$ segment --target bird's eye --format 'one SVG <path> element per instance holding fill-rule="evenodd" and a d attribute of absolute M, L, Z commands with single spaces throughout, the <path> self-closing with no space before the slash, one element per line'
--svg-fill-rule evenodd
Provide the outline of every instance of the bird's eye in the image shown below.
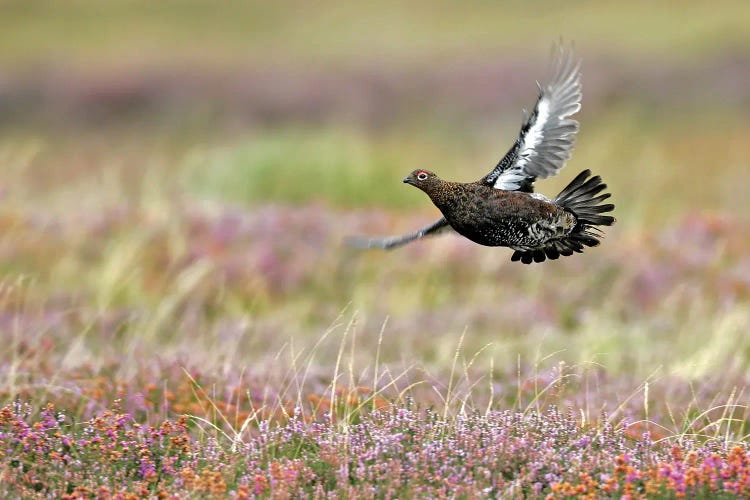
<path fill-rule="evenodd" d="M 417 176 L 417 179 L 422 181 L 427 179 L 428 175 L 428 174 L 424 172 L 420 172 Z"/>

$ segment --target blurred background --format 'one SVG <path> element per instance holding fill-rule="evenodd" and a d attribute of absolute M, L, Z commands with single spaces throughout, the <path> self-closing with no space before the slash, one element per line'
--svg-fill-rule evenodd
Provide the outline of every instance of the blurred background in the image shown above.
<path fill-rule="evenodd" d="M 127 387 L 145 394 L 186 383 L 183 368 L 226 391 L 248 386 L 281 393 L 299 379 L 324 387 L 334 380 L 344 351 L 351 383 L 383 387 L 382 375 L 444 387 L 459 349 L 467 382 L 472 370 L 503 382 L 480 384 L 518 405 L 522 377 L 561 377 L 561 365 L 594 369 L 608 390 L 586 392 L 586 398 L 623 401 L 645 380 L 702 380 L 709 396 L 745 384 L 750 346 L 750 221 L 750 3 L 742 1 L 663 3 L 645 2 L 363 2 L 46 1 L 3 1 L 0 14 L 0 328 L 8 340 L 4 354 L 5 398 L 24 391 L 106 398 Z M 510 262 L 510 250 L 480 247 L 448 235 L 388 253 L 347 251 L 340 243 L 349 234 L 379 235 L 413 230 L 438 215 L 423 193 L 400 183 L 416 167 L 430 168 L 446 178 L 468 181 L 482 177 L 515 141 L 524 109 L 534 106 L 537 80 L 543 80 L 553 42 L 573 42 L 582 59 L 584 96 L 575 155 L 558 177 L 536 183 L 538 191 L 552 196 L 585 167 L 603 176 L 612 191 L 618 220 L 600 247 L 560 261 L 527 267 Z M 694 402 L 696 387 L 665 384 L 662 391 Z"/>

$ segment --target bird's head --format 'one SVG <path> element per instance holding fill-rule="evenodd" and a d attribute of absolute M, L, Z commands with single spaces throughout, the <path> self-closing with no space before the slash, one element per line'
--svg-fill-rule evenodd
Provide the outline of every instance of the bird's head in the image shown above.
<path fill-rule="evenodd" d="M 424 191 L 428 194 L 443 181 L 434 173 L 428 170 L 418 169 L 412 172 L 406 177 L 403 180 L 404 183 L 410 184 Z"/>

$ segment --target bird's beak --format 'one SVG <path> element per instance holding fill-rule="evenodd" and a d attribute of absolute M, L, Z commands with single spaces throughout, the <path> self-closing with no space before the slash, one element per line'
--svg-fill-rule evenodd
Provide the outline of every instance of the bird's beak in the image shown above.
<path fill-rule="evenodd" d="M 409 179 L 410 180 L 408 176 L 403 179 L 403 183 L 409 183 Z"/>

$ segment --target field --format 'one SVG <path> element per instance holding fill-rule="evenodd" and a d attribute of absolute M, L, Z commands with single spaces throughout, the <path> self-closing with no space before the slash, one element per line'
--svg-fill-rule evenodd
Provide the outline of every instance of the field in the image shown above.
<path fill-rule="evenodd" d="M 750 195 L 750 35 L 746 2 L 686 2 L 679 12 L 638 1 L 626 5 L 541 3 L 535 12 L 520 3 L 386 2 L 375 6 L 335 1 L 323 7 L 304 2 L 211 4 L 203 2 L 71 2 L 64 6 L 35 2 L 5 2 L 0 8 L 0 330 L 0 495 L 7 498 L 442 497 L 481 498 L 726 498 L 750 496 Z M 538 191 L 552 196 L 585 167 L 602 176 L 610 187 L 618 221 L 599 247 L 576 256 L 529 267 L 510 262 L 511 250 L 477 246 L 454 235 L 422 241 L 392 252 L 354 251 L 341 243 L 350 235 L 385 235 L 414 230 L 438 215 L 424 194 L 400 181 L 412 169 L 425 166 L 447 178 L 469 181 L 483 176 L 509 147 L 545 73 L 550 45 L 560 37 L 573 41 L 583 60 L 584 98 L 575 155 L 558 177 L 536 183 Z"/>

